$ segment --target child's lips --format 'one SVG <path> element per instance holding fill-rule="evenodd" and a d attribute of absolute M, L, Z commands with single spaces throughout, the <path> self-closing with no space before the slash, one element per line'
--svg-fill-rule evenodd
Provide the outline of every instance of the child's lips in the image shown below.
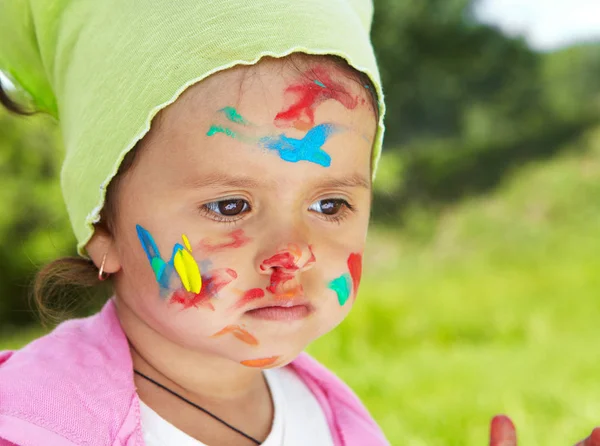
<path fill-rule="evenodd" d="M 308 306 L 300 305 L 301 306 L 285 307 L 275 306 L 265 307 L 248 311 L 246 314 L 251 317 L 258 319 L 276 321 L 290 321 L 303 319 L 309 316 L 313 311 Z"/>
<path fill-rule="evenodd" d="M 304 319 L 314 312 L 315 309 L 313 305 L 304 298 L 294 298 L 283 301 L 273 301 L 267 302 L 250 310 L 246 311 L 246 315 L 254 318 L 266 320 L 285 321 Z"/>

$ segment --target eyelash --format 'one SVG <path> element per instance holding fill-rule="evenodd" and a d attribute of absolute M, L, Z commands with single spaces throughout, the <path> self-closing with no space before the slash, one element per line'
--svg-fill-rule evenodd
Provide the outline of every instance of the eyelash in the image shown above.
<path fill-rule="evenodd" d="M 342 206 L 339 213 L 333 215 L 321 214 L 317 212 L 317 214 L 320 214 L 320 218 L 323 218 L 328 221 L 334 223 L 340 224 L 351 215 L 351 213 L 355 212 L 355 208 L 349 203 L 345 199 L 339 198 L 329 198 L 318 201 L 334 201 L 339 202 Z"/>
<path fill-rule="evenodd" d="M 238 198 L 231 198 L 233 199 L 219 200 L 204 204 L 199 209 L 204 215 L 220 223 L 231 224 L 235 225 L 238 221 L 244 218 L 244 215 L 252 210 L 251 205 L 245 200 L 244 200 L 248 209 L 235 216 L 229 217 L 218 213 L 210 209 L 209 205 L 217 205 L 222 202 L 235 200 Z M 324 214 L 314 211 L 312 211 L 320 215 L 320 217 L 330 222 L 339 224 L 349 217 L 351 213 L 355 212 L 355 208 L 347 200 L 340 198 L 330 198 L 319 200 L 320 201 L 335 201 L 341 204 L 342 208 L 337 214 L 333 215 Z"/>
<path fill-rule="evenodd" d="M 219 200 L 204 204 L 199 209 L 204 215 L 218 222 L 226 224 L 231 224 L 235 225 L 237 222 L 243 218 L 245 214 L 252 210 L 251 206 L 247 201 L 242 198 L 231 198 L 223 200 Z M 237 200 L 243 200 L 248 209 L 244 210 L 240 214 L 233 216 L 226 216 L 218 213 L 210 209 L 209 205 L 217 205 L 222 202 L 234 201 Z"/>

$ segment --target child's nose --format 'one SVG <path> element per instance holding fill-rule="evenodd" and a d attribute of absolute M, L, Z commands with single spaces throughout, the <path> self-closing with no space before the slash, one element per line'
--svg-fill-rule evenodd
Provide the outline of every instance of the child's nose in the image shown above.
<path fill-rule="evenodd" d="M 281 246 L 268 252 L 261 253 L 258 258 L 258 271 L 262 274 L 272 274 L 273 270 L 284 270 L 288 272 L 301 272 L 309 269 L 315 264 L 316 259 L 311 246 L 305 243 L 290 243 L 284 246 Z"/>

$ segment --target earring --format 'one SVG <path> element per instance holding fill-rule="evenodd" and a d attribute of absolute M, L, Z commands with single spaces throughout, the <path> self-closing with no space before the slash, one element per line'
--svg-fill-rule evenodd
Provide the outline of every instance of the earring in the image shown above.
<path fill-rule="evenodd" d="M 104 268 L 107 255 L 107 253 L 105 253 L 100 267 L 98 275 L 98 279 L 99 281 L 103 281 L 107 279 L 108 278 L 110 274 L 104 272 Z"/>

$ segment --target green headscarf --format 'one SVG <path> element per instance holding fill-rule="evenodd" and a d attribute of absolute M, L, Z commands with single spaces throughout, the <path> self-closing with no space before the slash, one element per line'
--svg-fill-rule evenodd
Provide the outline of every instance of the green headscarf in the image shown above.
<path fill-rule="evenodd" d="M 376 88 L 379 101 L 380 119 L 373 155 L 373 173 L 376 168 L 382 145 L 384 106 L 380 78 L 369 36 L 373 12 L 372 0 L 0 0 L 0 69 L 31 96 L 36 107 L 58 119 L 64 140 L 66 155 L 61 174 L 61 184 L 68 212 L 78 243 L 78 253 L 85 255 L 84 247 L 93 234 L 93 224 L 99 221 L 107 187 L 127 152 L 148 132 L 152 118 L 162 109 L 175 101 L 186 88 L 212 74 L 239 64 L 253 64 L 265 56 L 282 57 L 295 52 L 341 56 L 353 67 L 369 76 Z"/>

